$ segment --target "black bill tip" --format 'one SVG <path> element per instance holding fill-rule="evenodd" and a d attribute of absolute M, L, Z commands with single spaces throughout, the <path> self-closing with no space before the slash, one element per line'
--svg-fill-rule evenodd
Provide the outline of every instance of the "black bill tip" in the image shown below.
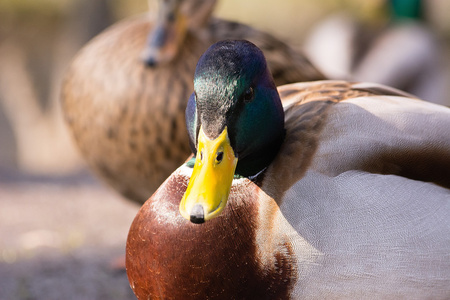
<path fill-rule="evenodd" d="M 192 209 L 190 215 L 190 221 L 193 223 L 197 224 L 201 224 L 205 222 L 204 215 L 204 210 L 202 205 L 200 204 L 196 204 Z"/>

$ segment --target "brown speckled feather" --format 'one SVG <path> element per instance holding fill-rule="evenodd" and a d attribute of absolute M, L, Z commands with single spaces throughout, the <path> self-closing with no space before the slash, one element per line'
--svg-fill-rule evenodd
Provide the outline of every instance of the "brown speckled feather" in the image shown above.
<path fill-rule="evenodd" d="M 62 91 L 62 105 L 66 118 L 78 145 L 89 166 L 107 182 L 126 197 L 141 203 L 145 201 L 156 189 L 186 158 L 190 153 L 184 120 L 184 112 L 188 98 L 193 90 L 193 77 L 196 64 L 199 57 L 209 45 L 219 40 L 232 37 L 251 40 L 265 52 L 277 84 L 301 81 L 324 79 L 323 75 L 313 67 L 305 57 L 295 52 L 285 44 L 268 35 L 241 24 L 221 20 L 213 19 L 206 28 L 207 34 L 188 33 L 180 53 L 170 64 L 153 68 L 146 68 L 140 59 L 148 33 L 153 26 L 146 15 L 120 22 L 98 36 L 82 49 L 75 59 L 66 75 Z"/>
<path fill-rule="evenodd" d="M 97 173 L 126 197 L 142 202 L 158 187 L 162 180 L 184 161 L 190 151 L 187 142 L 184 120 L 185 101 L 193 88 L 192 75 L 198 55 L 207 45 L 191 36 L 179 56 L 170 66 L 160 68 L 156 71 L 146 68 L 139 58 L 141 52 L 151 25 L 146 18 L 141 17 L 123 22 L 111 28 L 93 40 L 78 54 L 67 73 L 62 92 L 63 109 L 76 141 L 88 163 Z"/>

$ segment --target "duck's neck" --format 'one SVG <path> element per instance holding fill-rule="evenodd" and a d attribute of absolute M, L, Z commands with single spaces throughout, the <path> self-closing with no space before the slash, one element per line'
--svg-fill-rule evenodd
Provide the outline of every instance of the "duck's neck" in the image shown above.
<path fill-rule="evenodd" d="M 236 169 L 236 173 L 238 176 L 249 177 L 254 176 L 262 171 L 269 166 L 274 159 L 278 153 L 284 140 L 285 136 L 285 132 L 283 129 L 283 132 L 273 140 L 260 149 L 248 155 L 238 162 Z"/>

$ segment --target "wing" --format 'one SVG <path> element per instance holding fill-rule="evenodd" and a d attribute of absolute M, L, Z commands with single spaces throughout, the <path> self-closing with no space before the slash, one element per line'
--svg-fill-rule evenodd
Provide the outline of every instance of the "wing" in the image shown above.
<path fill-rule="evenodd" d="M 360 84 L 333 81 L 327 82 L 297 84 L 281 87 L 285 107 L 287 136 L 279 155 L 266 172 L 261 188 L 276 200 L 280 209 L 280 226 L 276 234 L 288 240 L 298 264 L 298 279 L 293 294 L 298 298 L 312 297 L 353 299 L 366 297 L 369 290 L 373 298 L 447 298 L 449 294 L 450 202 L 450 109 L 410 97 L 399 91 L 378 85 Z M 290 232 L 284 228 L 294 228 Z"/>
<path fill-rule="evenodd" d="M 369 293 L 373 299 L 423 299 L 427 298 L 446 299 L 450 294 L 450 262 L 449 258 L 450 242 L 450 194 L 449 190 L 431 183 L 416 181 L 394 175 L 382 175 L 359 171 L 348 171 L 335 176 L 328 176 L 309 170 L 305 176 L 286 192 L 280 208 L 283 218 L 296 232 L 279 232 L 289 239 L 299 265 L 299 278 L 294 293 L 298 299 L 316 298 L 325 299 L 364 299 Z"/>
<path fill-rule="evenodd" d="M 353 83 L 342 81 L 322 81 L 311 83 L 301 83 L 279 87 L 279 91 L 285 108 L 286 128 L 287 136 L 278 156 L 267 172 L 274 172 L 275 176 L 267 176 L 273 181 L 283 177 L 282 182 L 267 182 L 271 196 L 275 199 L 302 177 L 307 170 L 313 170 L 333 177 L 350 170 L 357 170 L 380 174 L 392 174 L 411 179 L 435 183 L 450 189 L 450 109 L 442 106 L 419 100 L 404 92 L 377 84 Z"/>

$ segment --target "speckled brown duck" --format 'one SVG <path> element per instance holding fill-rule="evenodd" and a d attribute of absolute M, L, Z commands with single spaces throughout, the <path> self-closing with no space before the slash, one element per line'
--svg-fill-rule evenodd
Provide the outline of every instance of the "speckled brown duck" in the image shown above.
<path fill-rule="evenodd" d="M 214 45 L 200 58 L 195 74 L 194 89 L 186 109 L 186 122 L 195 157 L 178 168 L 141 208 L 131 226 L 127 242 L 126 268 L 130 284 L 138 299 L 431 299 L 448 299 L 450 295 L 450 108 L 415 99 L 403 92 L 382 85 L 336 81 L 322 81 L 292 84 L 276 88 L 261 51 L 251 43 L 244 41 L 225 41 Z"/>
<path fill-rule="evenodd" d="M 118 23 L 96 37 L 80 51 L 67 72 L 62 90 L 62 106 L 67 122 L 88 165 L 108 183 L 125 196 L 142 204 L 154 191 L 190 154 L 189 144 L 184 123 L 184 113 L 188 97 L 193 89 L 193 75 L 198 58 L 214 42 L 227 38 L 248 39 L 263 49 L 277 84 L 324 79 L 323 75 L 309 63 L 305 57 L 274 37 L 245 25 L 210 17 L 216 0 L 171 0 L 161 1 L 156 21 L 151 21 L 148 15 L 142 15 Z"/>

